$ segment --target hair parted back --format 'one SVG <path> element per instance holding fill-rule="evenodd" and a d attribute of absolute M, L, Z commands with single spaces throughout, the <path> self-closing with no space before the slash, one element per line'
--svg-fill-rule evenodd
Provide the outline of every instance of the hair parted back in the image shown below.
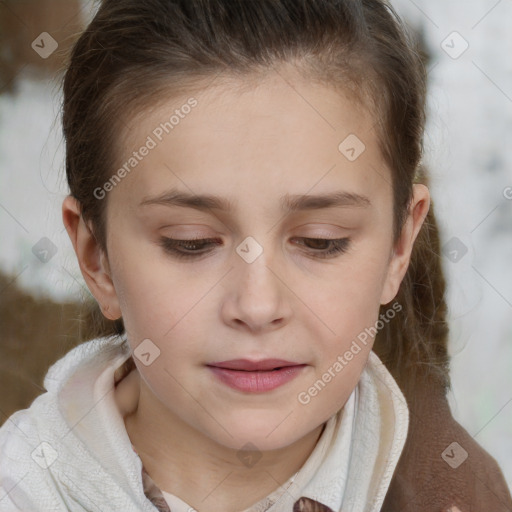
<path fill-rule="evenodd" d="M 64 80 L 63 129 L 66 142 L 66 172 L 71 194 L 80 202 L 83 218 L 91 223 L 96 238 L 105 253 L 107 236 L 104 213 L 109 199 L 98 200 L 92 192 L 113 174 L 119 161 L 115 149 L 126 121 L 167 97 L 201 90 L 217 76 L 241 77 L 262 75 L 284 63 L 291 63 L 306 77 L 329 85 L 350 94 L 371 110 L 385 160 L 391 170 L 394 199 L 394 240 L 398 238 L 411 200 L 413 183 L 426 183 L 427 177 L 421 163 L 425 117 L 426 75 L 419 53 L 393 8 L 384 0 L 143 0 L 103 0 L 94 18 L 73 47 Z M 396 298 L 403 310 L 377 334 L 374 349 L 400 384 L 405 385 L 409 376 L 422 371 L 448 386 L 447 328 L 444 277 L 440 255 L 438 228 L 432 206 L 414 246 L 411 263 Z M 115 322 L 102 321 L 96 336 L 123 330 L 122 320 Z"/>

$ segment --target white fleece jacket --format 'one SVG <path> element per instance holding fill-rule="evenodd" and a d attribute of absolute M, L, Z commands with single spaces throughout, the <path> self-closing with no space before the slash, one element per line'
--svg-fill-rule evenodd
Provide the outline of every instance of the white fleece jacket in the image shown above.
<path fill-rule="evenodd" d="M 44 381 L 46 392 L 35 399 L 29 408 L 13 413 L 0 428 L 0 512 L 107 512 L 157 512 L 156 508 L 144 493 L 141 474 L 142 462 L 133 450 L 114 397 L 114 372 L 130 355 L 129 347 L 121 337 L 107 337 L 83 343 L 69 352 L 49 369 Z M 339 475 L 344 482 L 342 494 L 331 493 L 331 503 L 342 503 L 335 511 L 376 512 L 380 510 L 406 439 L 408 424 L 408 409 L 404 398 L 395 381 L 373 351 L 358 383 L 347 403 L 352 420 L 348 468 L 336 468 L 335 449 L 324 460 L 307 487 L 311 493 L 322 487 L 329 475 Z M 283 512 L 291 512 L 290 506 L 282 508 Z"/>

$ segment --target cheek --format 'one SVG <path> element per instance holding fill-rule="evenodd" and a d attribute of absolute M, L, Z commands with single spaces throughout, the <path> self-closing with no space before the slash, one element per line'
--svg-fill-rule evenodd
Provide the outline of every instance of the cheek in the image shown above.
<path fill-rule="evenodd" d="M 386 272 L 385 261 L 369 258 L 364 261 L 362 257 L 359 262 L 341 269 L 332 279 L 328 286 L 323 291 L 319 289 L 317 297 L 310 300 L 320 304 L 320 308 L 324 313 L 337 334 L 346 333 L 352 335 L 357 334 L 357 330 L 366 328 L 369 322 L 373 323 L 377 317 L 380 306 L 380 299 Z"/>
<path fill-rule="evenodd" d="M 315 310 L 324 323 L 321 327 L 324 333 L 319 339 L 322 345 L 318 362 L 318 371 L 321 375 L 329 370 L 336 375 L 335 382 L 330 388 L 340 391 L 353 388 L 358 379 L 373 345 L 375 330 L 379 317 L 381 292 L 386 268 L 385 261 L 381 258 L 363 258 L 339 271 L 327 288 L 317 288 L 316 294 L 310 296 L 310 300 L 317 305 Z M 339 364 L 338 356 L 344 359 Z M 320 332 L 318 326 L 315 331 Z"/>
<path fill-rule="evenodd" d="M 115 273 L 116 278 L 114 282 L 127 334 L 135 346 L 143 340 L 149 338 L 160 348 L 164 360 L 171 357 L 174 366 L 179 365 L 179 360 L 185 359 L 199 349 L 195 346 L 207 337 L 204 328 L 213 322 L 211 302 L 215 294 L 210 292 L 216 281 L 215 276 L 203 277 L 185 272 L 176 265 L 170 264 L 168 260 L 152 257 L 152 265 L 142 264 L 147 260 L 130 255 L 125 260 L 121 269 Z M 186 340 L 186 343 L 175 344 L 173 340 Z M 167 353 L 172 352 L 172 357 Z"/>
<path fill-rule="evenodd" d="M 179 278 L 170 266 L 162 267 L 160 260 L 154 258 L 148 258 L 143 254 L 139 254 L 135 251 L 131 251 L 123 257 L 122 264 L 113 268 L 113 281 L 126 329 L 132 335 L 134 340 L 155 337 L 160 337 L 172 327 L 186 313 L 188 298 L 191 294 L 180 282 Z"/>

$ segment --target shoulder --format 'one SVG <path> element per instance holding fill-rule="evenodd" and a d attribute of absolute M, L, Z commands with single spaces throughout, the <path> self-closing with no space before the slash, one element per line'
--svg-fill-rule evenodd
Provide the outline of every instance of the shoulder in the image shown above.
<path fill-rule="evenodd" d="M 28 408 L 15 412 L 0 426 L 0 512 L 21 511 L 59 511 L 68 510 L 66 494 L 79 495 L 80 489 L 70 489 L 69 475 L 83 471 L 93 471 L 96 463 L 87 451 L 87 447 L 71 432 L 74 424 L 69 422 L 68 416 L 81 418 L 83 414 L 82 408 L 87 405 L 76 399 L 91 391 L 94 386 L 95 372 L 89 368 L 98 368 L 99 359 L 107 361 L 123 352 L 118 341 L 110 338 L 100 338 L 82 344 L 74 348 L 50 367 L 44 380 L 46 392 L 36 398 Z M 88 510 L 80 507 L 72 510 Z"/>
<path fill-rule="evenodd" d="M 129 358 L 129 347 L 125 336 L 120 336 L 115 335 L 111 336 L 98 338 L 79 344 L 67 353 L 50 367 L 44 379 L 44 386 L 48 391 L 56 393 L 66 384 L 71 377 L 79 371 L 89 366 L 94 369 L 98 369 L 98 362 L 103 360 L 104 364 L 120 355 L 124 359 Z"/>
<path fill-rule="evenodd" d="M 53 407 L 50 394 L 46 393 L 36 398 L 28 409 L 18 411 L 9 417 L 0 429 L 0 508 L 1 512 L 36 510 L 59 510 L 59 501 L 58 494 L 53 490 L 54 486 L 49 468 L 55 459 L 56 451 L 53 447 L 55 440 L 42 432 L 51 432 L 52 428 L 48 423 L 48 428 L 41 428 L 41 422 L 45 422 Z"/>

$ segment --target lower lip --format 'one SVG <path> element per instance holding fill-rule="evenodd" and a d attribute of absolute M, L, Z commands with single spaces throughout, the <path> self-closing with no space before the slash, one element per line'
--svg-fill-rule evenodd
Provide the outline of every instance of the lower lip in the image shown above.
<path fill-rule="evenodd" d="M 303 369 L 307 365 L 298 365 L 296 366 L 290 366 L 275 370 L 269 371 L 246 371 L 234 370 L 210 366 L 209 367 L 220 381 L 232 388 L 241 391 L 253 393 L 267 392 L 277 388 L 294 379 Z"/>

